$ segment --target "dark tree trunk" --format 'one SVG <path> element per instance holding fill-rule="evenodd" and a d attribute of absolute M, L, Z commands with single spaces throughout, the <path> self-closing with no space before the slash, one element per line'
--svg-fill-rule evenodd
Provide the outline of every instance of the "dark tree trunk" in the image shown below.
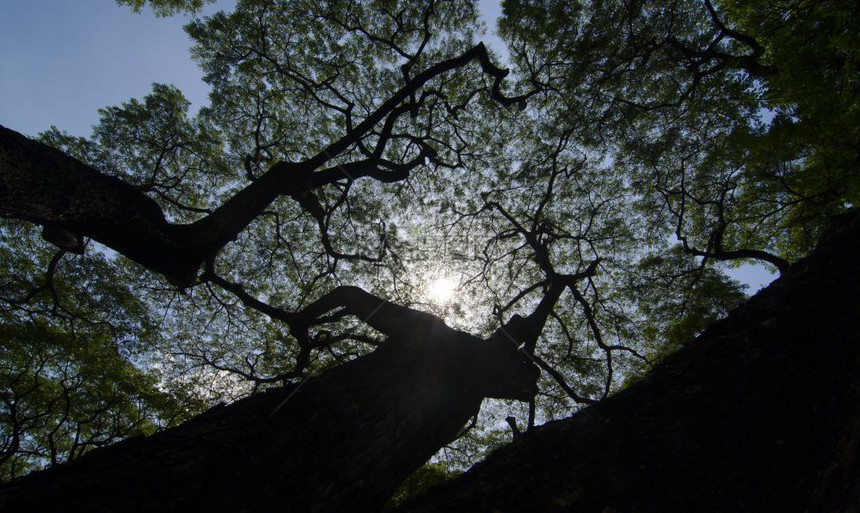
<path fill-rule="evenodd" d="M 566 419 L 531 430 L 458 478 L 401 507 L 400 511 L 418 512 L 461 511 L 544 511 L 609 512 L 696 511 L 860 511 L 860 215 L 847 215 L 810 256 L 791 267 L 785 275 L 670 358 L 643 379 L 619 393 Z"/>
<path fill-rule="evenodd" d="M 298 385 L 277 389 L 211 410 L 185 424 L 149 437 L 139 437 L 90 453 L 75 461 L 33 474 L 0 487 L 0 511 L 184 512 L 295 511 L 378 511 L 404 479 L 444 445 L 455 439 L 460 429 L 478 410 L 484 396 L 529 400 L 535 393 L 539 370 L 518 351 L 515 342 L 495 336 L 485 341 L 448 327 L 436 317 L 385 302 L 353 287 L 339 288 L 310 306 L 306 313 L 315 315 L 341 305 L 353 313 L 365 313 L 366 321 L 384 331 L 392 329 L 389 340 L 377 350 Z M 555 302 L 559 294 L 549 294 L 524 324 L 544 323 L 546 302 Z M 516 327 L 505 326 L 501 330 L 518 338 Z M 526 340 L 533 330 L 526 326 Z"/>

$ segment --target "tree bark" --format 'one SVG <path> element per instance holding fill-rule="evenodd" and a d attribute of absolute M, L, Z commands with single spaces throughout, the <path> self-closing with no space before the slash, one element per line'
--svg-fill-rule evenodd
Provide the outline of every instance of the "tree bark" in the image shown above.
<path fill-rule="evenodd" d="M 601 512 L 702 511 L 860 511 L 860 256 L 860 214 L 847 214 L 809 257 L 796 263 L 778 280 L 665 361 L 644 378 L 606 400 L 565 419 L 530 430 L 463 475 L 400 507 L 400 512 L 481 511 Z"/>
<path fill-rule="evenodd" d="M 547 315 L 546 303 L 557 301 L 558 294 L 548 295 L 533 314 L 503 328 L 486 341 L 450 328 L 435 316 L 385 302 L 355 287 L 341 287 L 320 299 L 301 314 L 312 318 L 342 307 L 390 335 L 388 341 L 375 351 L 297 385 L 276 389 L 209 411 L 187 423 L 152 436 L 135 438 L 92 452 L 72 462 L 35 473 L 0 487 L 0 511 L 185 512 L 293 511 L 302 512 L 379 511 L 402 481 L 445 444 L 454 440 L 465 423 L 477 413 L 484 396 L 527 400 L 534 397 L 539 370 L 519 350 L 508 334 L 523 344 L 534 334 L 533 324 L 544 325 Z"/>

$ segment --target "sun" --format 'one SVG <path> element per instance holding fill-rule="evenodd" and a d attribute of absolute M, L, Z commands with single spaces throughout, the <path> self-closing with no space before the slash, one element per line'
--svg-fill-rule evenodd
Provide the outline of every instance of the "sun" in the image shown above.
<path fill-rule="evenodd" d="M 456 291 L 457 286 L 455 282 L 449 278 L 445 277 L 440 277 L 428 282 L 426 296 L 432 301 L 436 303 L 446 303 L 453 299 Z"/>

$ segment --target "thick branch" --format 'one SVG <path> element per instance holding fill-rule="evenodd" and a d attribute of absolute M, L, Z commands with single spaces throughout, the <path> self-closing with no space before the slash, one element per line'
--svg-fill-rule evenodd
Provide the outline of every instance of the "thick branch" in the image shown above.
<path fill-rule="evenodd" d="M 494 79 L 491 96 L 503 105 L 524 102 L 527 96 L 508 98 L 500 93 L 500 83 L 508 72 L 493 65 L 483 44 L 478 44 L 460 56 L 440 62 L 417 75 L 369 116 L 305 163 L 278 163 L 210 214 L 190 225 L 171 225 L 158 204 L 138 190 L 116 178 L 107 176 L 51 147 L 0 126 L 0 216 L 31 221 L 75 237 L 90 237 L 161 274 L 180 287 L 193 284 L 200 266 L 233 239 L 274 200 L 283 195 L 297 196 L 305 191 L 341 180 L 367 176 L 383 181 L 405 180 L 410 170 L 428 158 L 433 158 L 432 150 L 424 148 L 414 160 L 399 164 L 378 159 L 335 166 L 314 175 L 315 170 L 363 138 L 381 121 L 434 77 L 464 66 L 477 58 L 483 70 Z"/>
<path fill-rule="evenodd" d="M 727 67 L 731 69 L 742 69 L 752 76 L 765 78 L 778 72 L 775 67 L 763 64 L 759 61 L 765 49 L 752 37 L 729 28 L 720 19 L 710 0 L 705 0 L 705 5 L 712 22 L 720 31 L 708 47 L 704 49 L 693 48 L 672 36 L 667 37 L 667 41 L 672 47 L 681 52 L 692 67 L 697 79 Z M 718 46 L 726 36 L 748 47 L 751 53 L 743 55 L 734 55 L 718 50 Z M 705 64 L 710 64 L 711 68 L 704 70 L 702 69 Z"/>
<path fill-rule="evenodd" d="M 91 237 L 120 252 L 147 267 L 162 273 L 175 281 L 186 282 L 196 271 L 197 252 L 180 237 L 178 227 L 168 224 L 160 207 L 152 200 L 133 187 L 116 178 L 105 175 L 49 146 L 29 139 L 18 133 L 0 126 L 0 216 L 25 220 Z"/>
<path fill-rule="evenodd" d="M 571 399 L 580 404 L 594 404 L 598 402 L 597 400 L 582 396 L 572 389 L 565 379 L 562 373 L 558 371 L 537 355 L 532 355 L 533 359 L 540 368 L 549 374 Z"/>
<path fill-rule="evenodd" d="M 492 338 L 505 343 L 514 343 L 518 348 L 521 344 L 526 352 L 533 353 L 538 339 L 552 310 L 566 286 L 563 282 L 552 283 L 533 312 L 526 317 L 515 315 L 506 323 L 496 330 Z"/>
<path fill-rule="evenodd" d="M 340 308 L 387 336 L 391 336 L 400 328 L 406 324 L 420 317 L 429 319 L 434 317 L 429 314 L 389 302 L 354 286 L 339 286 L 321 297 L 306 307 L 300 312 L 294 315 L 303 323 L 309 325 L 315 320 L 334 309 Z"/>
<path fill-rule="evenodd" d="M 495 66 L 491 61 L 487 50 L 483 43 L 479 43 L 459 56 L 438 63 L 416 75 L 377 109 L 340 139 L 332 143 L 307 162 L 315 169 L 338 155 L 357 142 L 390 113 L 432 79 L 447 72 L 466 66 L 475 59 L 479 60 L 482 70 L 495 79 L 490 92 L 492 98 L 504 106 L 517 105 L 523 104 L 529 96 L 506 97 L 501 92 L 501 80 L 508 75 L 509 71 Z"/>
<path fill-rule="evenodd" d="M 715 206 L 717 211 L 717 226 L 709 238 L 707 249 L 703 250 L 691 245 L 683 230 L 688 198 L 700 205 L 706 203 L 695 198 L 686 188 L 686 171 L 682 166 L 680 180 L 680 191 L 673 191 L 658 184 L 657 189 L 663 197 L 667 208 L 676 217 L 675 232 L 676 238 L 680 241 L 685 252 L 702 258 L 723 261 L 746 259 L 754 259 L 769 263 L 775 266 L 781 274 L 785 273 L 791 265 L 788 261 L 778 256 L 763 250 L 742 248 L 735 250 L 726 251 L 723 245 L 724 235 L 729 223 L 725 214 L 726 207 L 725 203 L 727 194 L 726 190 L 721 191 L 719 200 L 712 202 Z M 673 206 L 671 199 L 672 194 L 679 195 L 678 207 Z"/>
<path fill-rule="evenodd" d="M 753 259 L 769 263 L 775 266 L 780 274 L 786 273 L 790 265 L 787 261 L 777 256 L 763 250 L 745 249 L 726 251 L 719 246 L 712 251 L 703 251 L 691 246 L 687 243 L 686 236 L 678 237 L 681 241 L 685 252 L 693 255 L 715 260 L 724 261 L 747 259 Z"/>

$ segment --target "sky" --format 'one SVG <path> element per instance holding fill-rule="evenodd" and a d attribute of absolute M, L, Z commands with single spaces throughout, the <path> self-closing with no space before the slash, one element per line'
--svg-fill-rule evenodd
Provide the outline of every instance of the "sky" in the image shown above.
<path fill-rule="evenodd" d="M 208 103 L 208 87 L 202 80 L 202 74 L 189 56 L 190 40 L 182 28 L 191 18 L 187 16 L 157 18 L 147 8 L 136 14 L 129 7 L 117 5 L 113 0 L 0 0 L 0 46 L 4 51 L 0 82 L 0 124 L 32 137 L 54 125 L 75 135 L 87 137 L 98 120 L 98 109 L 119 104 L 132 98 L 140 98 L 149 93 L 153 82 L 173 84 L 191 101 L 194 109 Z M 501 13 L 498 1 L 480 1 L 481 11 L 494 19 Z M 206 7 L 203 14 L 234 7 L 236 0 L 222 0 Z"/>
<path fill-rule="evenodd" d="M 87 136 L 98 119 L 97 109 L 146 95 L 154 82 L 174 83 L 198 107 L 207 102 L 207 86 L 201 81 L 202 74 L 189 58 L 190 40 L 182 29 L 189 17 L 157 18 L 147 10 L 137 13 L 110 0 L 0 0 L 0 48 L 4 49 L 3 67 L 0 73 L 0 124 L 28 135 L 34 135 L 54 125 L 75 135 Z"/>
<path fill-rule="evenodd" d="M 202 80 L 202 74 L 189 57 L 190 40 L 182 29 L 190 17 L 157 18 L 146 8 L 139 14 L 110 0 L 0 0 L 0 46 L 3 50 L 3 61 L 0 70 L 0 125 L 33 136 L 53 125 L 74 135 L 87 137 L 98 120 L 98 109 L 145 96 L 154 82 L 172 84 L 178 87 L 192 103 L 193 110 L 208 103 L 208 87 Z M 750 286 L 750 291 L 755 292 L 774 278 L 761 266 L 745 266 L 729 273 Z M 482 0 L 478 5 L 491 32 L 501 11 L 497 0 Z M 205 8 L 204 14 L 232 7 L 236 0 L 222 0 Z M 500 41 L 490 34 L 484 41 L 500 49 Z"/>

